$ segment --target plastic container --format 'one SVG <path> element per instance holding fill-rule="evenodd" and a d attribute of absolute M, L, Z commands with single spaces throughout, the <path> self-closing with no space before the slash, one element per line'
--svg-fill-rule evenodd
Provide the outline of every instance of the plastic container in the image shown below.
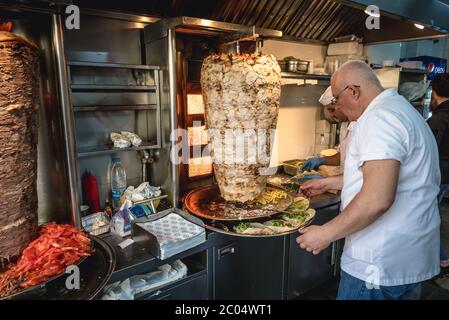
<path fill-rule="evenodd" d="M 81 217 L 87 216 L 89 213 L 89 211 L 90 207 L 86 205 L 81 205 L 80 208 Z"/>
<path fill-rule="evenodd" d="M 111 170 L 111 189 L 113 206 L 114 210 L 119 210 L 120 206 L 120 198 L 127 186 L 126 179 L 126 172 L 123 166 L 122 166 L 120 158 L 114 157 L 112 160 L 113 164 Z"/>
<path fill-rule="evenodd" d="M 82 218 L 82 225 L 85 231 L 92 235 L 96 236 L 109 232 L 110 226 L 110 221 L 104 212 L 97 212 L 97 213 L 86 216 Z"/>
<path fill-rule="evenodd" d="M 325 146 L 328 148 L 330 144 L 330 133 L 316 133 L 315 136 L 315 145 L 318 145 Z"/>
<path fill-rule="evenodd" d="M 292 160 L 286 161 L 282 163 L 284 171 L 286 174 L 294 176 L 298 174 L 299 173 L 299 169 L 303 164 L 305 160 L 293 159 L 295 160 Z"/>

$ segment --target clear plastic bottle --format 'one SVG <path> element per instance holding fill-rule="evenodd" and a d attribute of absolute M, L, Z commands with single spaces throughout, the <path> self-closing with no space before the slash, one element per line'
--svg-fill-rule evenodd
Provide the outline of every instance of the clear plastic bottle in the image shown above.
<path fill-rule="evenodd" d="M 126 179 L 126 174 L 125 170 L 122 165 L 120 158 L 116 157 L 111 159 L 113 164 L 111 170 L 111 187 L 113 207 L 115 211 L 120 210 L 120 198 L 122 194 L 125 190 L 127 186 Z"/>
<path fill-rule="evenodd" d="M 423 115 L 424 119 L 428 120 L 432 115 L 432 112 L 430 107 L 432 96 L 432 86 L 429 86 L 429 88 L 427 90 L 423 100 L 423 107 L 424 105 L 423 111 Z"/>

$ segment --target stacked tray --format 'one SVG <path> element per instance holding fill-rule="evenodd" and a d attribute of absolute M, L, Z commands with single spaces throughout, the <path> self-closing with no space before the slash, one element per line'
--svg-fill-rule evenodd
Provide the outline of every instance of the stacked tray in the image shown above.
<path fill-rule="evenodd" d="M 299 229 L 311 223 L 316 212 L 312 209 L 306 210 L 309 206 L 309 201 L 301 197 L 296 199 L 291 195 L 279 189 L 269 187 L 264 190 L 270 191 L 275 190 L 280 191 L 285 193 L 285 197 L 274 204 L 270 204 L 255 206 L 251 204 L 242 204 L 227 202 L 221 198 L 219 190 L 217 186 L 205 186 L 192 191 L 185 197 L 184 204 L 184 209 L 190 213 L 199 217 L 203 220 L 205 228 L 214 231 L 235 236 L 252 237 L 266 237 L 281 236 L 295 232 Z M 304 209 L 300 215 L 295 208 L 295 200 L 303 201 Z"/>

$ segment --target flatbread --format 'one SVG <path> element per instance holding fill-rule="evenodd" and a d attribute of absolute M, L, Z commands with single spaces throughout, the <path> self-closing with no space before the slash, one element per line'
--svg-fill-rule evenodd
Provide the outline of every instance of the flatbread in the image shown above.
<path fill-rule="evenodd" d="M 260 223 L 250 223 L 248 228 L 247 228 L 243 231 L 241 231 L 236 228 L 234 228 L 237 233 L 249 235 L 271 235 L 275 234 L 275 232 L 266 226 Z"/>
<path fill-rule="evenodd" d="M 282 215 L 282 219 L 291 224 L 291 225 L 295 225 L 298 229 L 299 228 L 303 226 L 308 223 L 311 219 L 313 219 L 316 213 L 315 209 L 311 208 L 310 208 L 302 212 L 298 212 L 291 214 L 286 214 Z M 299 219 L 292 218 L 292 215 L 297 215 Z"/>
<path fill-rule="evenodd" d="M 301 197 L 296 197 L 293 202 L 287 209 L 286 211 L 295 212 L 300 212 L 305 211 L 309 208 L 310 204 L 310 202 L 307 198 Z"/>
<path fill-rule="evenodd" d="M 276 220 L 270 220 L 264 223 L 264 225 L 276 233 L 284 233 L 292 231 L 298 229 L 296 225 L 291 223 L 284 220 L 278 219 L 274 219 Z M 274 226 L 275 222 L 280 222 L 284 225 L 283 226 L 279 226 L 275 225 Z"/>

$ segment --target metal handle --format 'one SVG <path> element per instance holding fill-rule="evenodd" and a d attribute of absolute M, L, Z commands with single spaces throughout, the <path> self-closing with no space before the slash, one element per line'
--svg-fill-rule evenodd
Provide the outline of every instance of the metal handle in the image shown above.
<path fill-rule="evenodd" d="M 218 249 L 218 261 L 226 256 L 233 254 L 236 252 L 236 247 L 235 249 L 234 245 L 231 245 L 226 247 Z"/>
<path fill-rule="evenodd" d="M 148 298 L 152 298 L 157 296 L 161 294 L 163 292 L 160 290 L 158 290 L 149 296 L 148 297 Z"/>

